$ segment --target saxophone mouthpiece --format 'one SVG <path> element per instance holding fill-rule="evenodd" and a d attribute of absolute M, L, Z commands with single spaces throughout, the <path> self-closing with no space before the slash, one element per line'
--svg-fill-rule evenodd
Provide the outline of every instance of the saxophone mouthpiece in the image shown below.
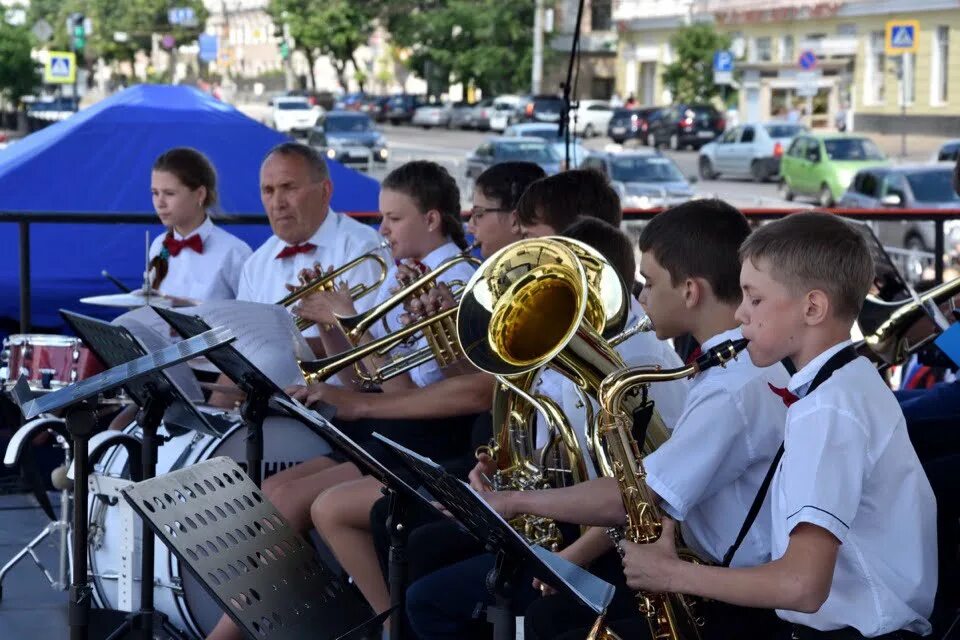
<path fill-rule="evenodd" d="M 737 355 L 747 347 L 749 340 L 741 338 L 736 340 L 729 340 L 724 342 L 709 350 L 696 360 L 697 370 L 701 372 L 709 368 L 716 366 L 723 366 L 729 361 L 735 359 Z"/>

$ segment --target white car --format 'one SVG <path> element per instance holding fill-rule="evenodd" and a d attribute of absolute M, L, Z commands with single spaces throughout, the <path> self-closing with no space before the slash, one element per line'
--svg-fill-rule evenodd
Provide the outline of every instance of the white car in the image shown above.
<path fill-rule="evenodd" d="M 309 101 L 304 97 L 282 96 L 272 99 L 272 125 L 278 132 L 294 135 L 300 134 L 305 135 L 313 128 L 319 116 L 323 115 L 322 107 L 310 105 Z"/>
<path fill-rule="evenodd" d="M 523 101 L 520 96 L 505 95 L 495 98 L 489 121 L 489 128 L 494 131 L 502 132 L 509 126 L 519 121 L 519 112 Z"/>
<path fill-rule="evenodd" d="M 613 113 L 613 109 L 608 101 L 600 100 L 580 100 L 577 107 L 571 114 L 571 125 L 576 133 L 585 138 L 606 134 Z"/>
<path fill-rule="evenodd" d="M 728 129 L 716 140 L 700 148 L 698 164 L 700 177 L 706 180 L 716 179 L 719 175 L 751 177 L 758 183 L 778 176 L 781 158 L 787 150 L 795 136 L 808 131 L 803 124 L 775 121 L 761 123 L 747 123 Z"/>

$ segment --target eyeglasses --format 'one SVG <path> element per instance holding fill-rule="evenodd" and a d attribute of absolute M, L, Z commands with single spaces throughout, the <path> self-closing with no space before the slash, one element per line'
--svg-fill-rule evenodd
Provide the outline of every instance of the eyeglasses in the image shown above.
<path fill-rule="evenodd" d="M 508 212 L 512 209 L 502 207 L 494 208 L 490 208 L 475 206 L 470 209 L 471 219 L 474 223 L 478 222 L 482 217 L 491 212 Z"/>

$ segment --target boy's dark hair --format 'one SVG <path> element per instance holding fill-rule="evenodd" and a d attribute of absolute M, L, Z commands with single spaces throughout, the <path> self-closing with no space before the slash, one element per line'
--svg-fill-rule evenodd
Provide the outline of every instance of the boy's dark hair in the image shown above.
<path fill-rule="evenodd" d="M 422 214 L 436 209 L 440 214 L 443 233 L 462 249 L 467 247 L 461 214 L 460 192 L 455 180 L 444 167 L 432 161 L 416 160 L 405 163 L 392 171 L 384 178 L 380 189 L 387 189 L 405 194 L 415 201 Z"/>
<path fill-rule="evenodd" d="M 182 184 L 194 191 L 200 187 L 205 187 L 206 191 L 203 207 L 208 209 L 216 205 L 218 199 L 217 188 L 217 174 L 212 164 L 206 156 L 198 150 L 187 147 L 180 147 L 170 149 L 157 157 L 151 170 L 169 173 L 176 177 Z"/>
<path fill-rule="evenodd" d="M 742 242 L 750 233 L 750 227 L 745 217 L 738 209 L 719 199 L 691 200 L 676 206 L 654 216 L 641 231 L 638 244 L 641 252 L 650 251 L 659 264 L 669 273 L 673 285 L 687 278 L 698 277 L 707 280 L 718 300 L 728 304 L 739 304 L 742 297 L 739 283 L 740 265 L 738 250 Z"/>
<path fill-rule="evenodd" d="M 760 259 L 769 263 L 772 277 L 799 295 L 813 289 L 820 289 L 826 293 L 837 317 L 852 322 L 859 314 L 865 297 L 874 279 L 874 268 L 872 256 L 862 235 L 843 219 L 829 213 L 806 212 L 793 214 L 760 227 L 743 243 L 739 253 L 742 260 L 750 260 L 755 266 Z"/>
<path fill-rule="evenodd" d="M 632 245 L 629 239 L 621 230 L 597 218 L 583 217 L 565 229 L 560 235 L 580 241 L 592 247 L 602 254 L 613 267 L 630 291 L 635 280 L 636 262 Z"/>
<path fill-rule="evenodd" d="M 488 198 L 497 201 L 502 208 L 507 212 L 516 210 L 519 200 L 529 186 L 546 175 L 543 169 L 535 163 L 520 161 L 510 161 L 496 164 L 488 168 L 476 178 L 475 188 Z"/>
<path fill-rule="evenodd" d="M 619 197 L 603 174 L 591 169 L 581 169 L 562 172 L 539 180 L 529 186 L 517 205 L 517 216 L 521 224 L 533 224 L 540 222 L 550 225 L 559 232 L 573 223 L 580 216 L 594 217 L 618 227 L 622 219 L 622 211 Z"/>

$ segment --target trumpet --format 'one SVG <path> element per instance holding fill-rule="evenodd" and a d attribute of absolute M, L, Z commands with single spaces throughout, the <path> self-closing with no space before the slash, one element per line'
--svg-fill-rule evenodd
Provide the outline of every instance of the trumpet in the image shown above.
<path fill-rule="evenodd" d="M 726 342 L 710 350 L 691 364 L 684 367 L 668 370 L 648 366 L 624 369 L 608 375 L 599 386 L 598 398 L 601 409 L 600 427 L 608 453 L 614 461 L 615 473 L 626 513 L 626 526 L 623 531 L 611 530 L 611 536 L 617 541 L 624 539 L 637 543 L 652 543 L 660 537 L 662 529 L 662 516 L 651 492 L 644 481 L 645 475 L 642 459 L 632 432 L 633 414 L 625 409 L 625 398 L 630 391 L 640 390 L 645 399 L 649 384 L 685 378 L 714 366 L 723 366 L 745 348 L 748 341 L 742 339 Z M 637 595 L 639 608 L 649 624 L 652 638 L 667 640 L 695 640 L 701 638 L 700 629 L 704 622 L 696 613 L 696 601 L 682 594 L 655 593 L 641 593 Z M 605 627 L 601 616 L 587 637 L 591 640 L 617 637 Z M 685 549 L 680 554 L 681 558 L 693 562 L 701 561 Z"/>
<path fill-rule="evenodd" d="M 333 271 L 319 276 L 304 283 L 299 287 L 281 299 L 277 304 L 283 307 L 287 307 L 312 294 L 321 291 L 328 291 L 333 289 L 338 279 L 350 270 L 368 261 L 372 261 L 379 266 L 380 273 L 375 282 L 370 284 L 361 283 L 353 286 L 349 291 L 350 298 L 355 301 L 360 299 L 379 288 L 386 278 L 388 270 L 386 261 L 377 253 L 389 247 L 389 243 L 385 241 L 379 244 L 377 248 L 359 256 Z M 302 331 L 313 325 L 313 321 L 302 318 L 297 318 L 296 323 L 297 328 Z"/>

